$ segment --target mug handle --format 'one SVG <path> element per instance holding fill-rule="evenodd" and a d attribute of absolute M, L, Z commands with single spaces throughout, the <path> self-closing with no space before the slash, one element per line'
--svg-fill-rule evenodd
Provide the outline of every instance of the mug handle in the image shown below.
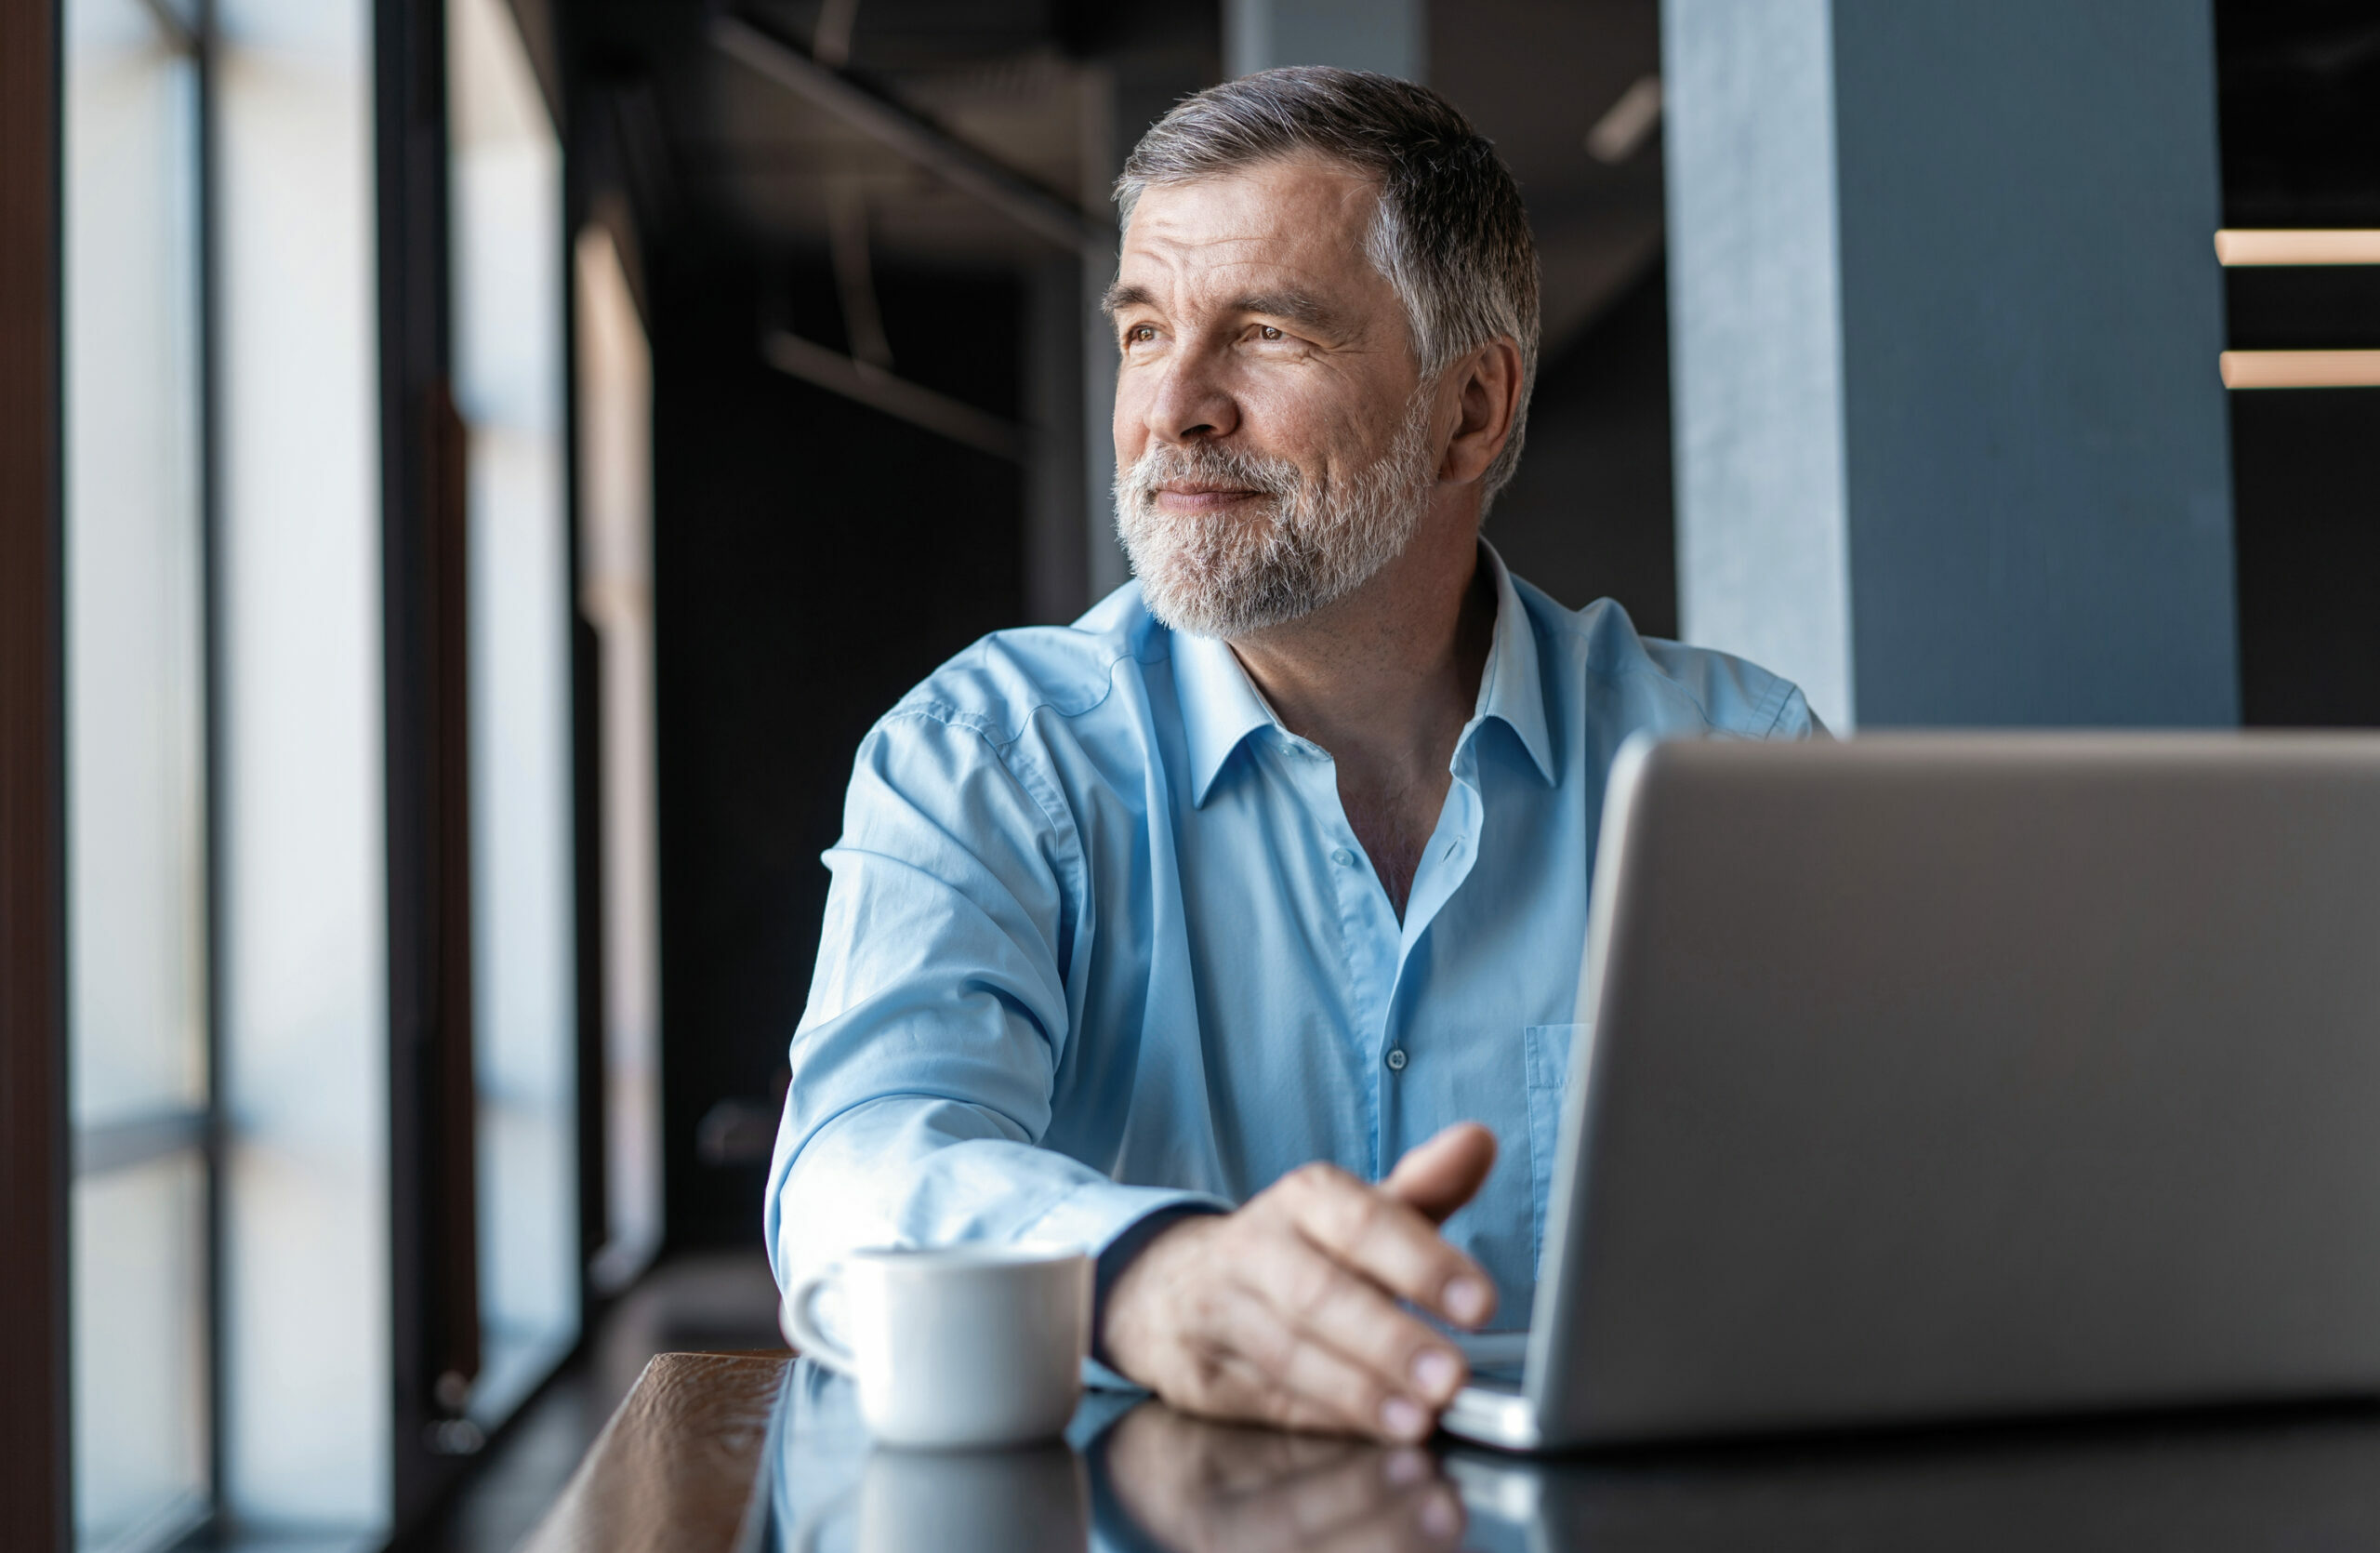
<path fill-rule="evenodd" d="M 838 1268 L 832 1266 L 802 1281 L 787 1295 L 781 1307 L 781 1327 L 794 1349 L 840 1374 L 851 1376 L 855 1371 L 856 1361 L 850 1351 L 825 1335 L 811 1309 L 815 1297 L 831 1281 Z"/>

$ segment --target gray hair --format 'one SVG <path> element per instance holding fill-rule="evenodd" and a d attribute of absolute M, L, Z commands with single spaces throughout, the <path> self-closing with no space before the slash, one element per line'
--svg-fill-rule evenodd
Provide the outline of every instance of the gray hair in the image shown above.
<path fill-rule="evenodd" d="M 1374 73 L 1304 65 L 1261 72 L 1201 91 L 1179 102 L 1144 136 L 1127 161 L 1114 192 L 1126 223 L 1145 187 L 1186 182 L 1305 153 L 1346 165 L 1379 184 L 1379 211 L 1367 239 L 1367 255 L 1400 298 L 1425 383 L 1466 352 L 1501 335 L 1516 340 L 1522 362 L 1521 393 L 1510 438 L 1485 477 L 1483 510 L 1509 481 L 1520 458 L 1527 403 L 1536 377 L 1540 327 L 1537 259 L 1524 206 L 1514 179 L 1489 143 L 1449 102 L 1424 87 Z"/>

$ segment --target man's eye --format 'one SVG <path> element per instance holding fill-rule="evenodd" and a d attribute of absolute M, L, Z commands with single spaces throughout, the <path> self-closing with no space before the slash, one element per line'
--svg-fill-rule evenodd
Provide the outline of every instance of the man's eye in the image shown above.
<path fill-rule="evenodd" d="M 1134 325 L 1127 330 L 1125 337 L 1127 343 L 1144 343 L 1154 340 L 1156 334 L 1154 326 L 1146 324 Z"/>
<path fill-rule="evenodd" d="M 1285 338 L 1283 331 L 1276 326 L 1263 325 L 1259 328 L 1259 338 L 1268 341 L 1276 341 Z"/>

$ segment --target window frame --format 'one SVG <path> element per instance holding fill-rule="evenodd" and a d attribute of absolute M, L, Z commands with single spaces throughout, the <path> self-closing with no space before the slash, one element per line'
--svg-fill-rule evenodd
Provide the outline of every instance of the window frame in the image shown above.
<path fill-rule="evenodd" d="M 8 1505 L 12 1530 L 30 1549 L 63 1550 L 72 1530 L 68 1445 L 66 1222 L 70 1175 L 65 1078 L 63 604 L 60 341 L 61 32 L 55 7 L 0 6 L 0 1240 L 12 1264 L 0 1281 L 0 1502 Z"/>

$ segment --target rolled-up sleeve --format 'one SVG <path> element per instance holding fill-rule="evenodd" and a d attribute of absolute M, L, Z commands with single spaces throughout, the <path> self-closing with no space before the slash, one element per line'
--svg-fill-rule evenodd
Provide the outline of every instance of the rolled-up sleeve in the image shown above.
<path fill-rule="evenodd" d="M 992 1242 L 1079 1246 L 1097 1254 L 1146 1215 L 1171 1208 L 1229 1206 L 1198 1192 L 1119 1185 L 1095 1165 L 1042 1146 L 1068 1042 L 1085 1039 L 1070 1015 L 1068 978 L 1086 886 L 1083 845 L 1055 783 L 959 712 L 932 705 L 895 710 L 861 745 L 847 798 L 843 838 L 825 856 L 833 876 L 808 1006 L 790 1046 L 791 1079 L 773 1161 L 764 1225 L 773 1266 L 784 1289 L 860 1246 Z"/>

